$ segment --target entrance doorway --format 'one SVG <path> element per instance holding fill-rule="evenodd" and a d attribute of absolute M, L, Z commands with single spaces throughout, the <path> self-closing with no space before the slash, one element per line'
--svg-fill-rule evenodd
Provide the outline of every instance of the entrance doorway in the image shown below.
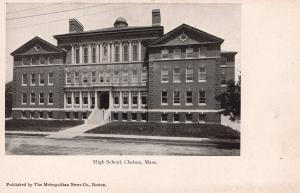
<path fill-rule="evenodd" d="M 98 105 L 100 109 L 108 109 L 109 107 L 109 91 L 101 91 L 99 92 L 98 93 L 98 99 L 99 103 L 98 104 L 100 105 Z"/>

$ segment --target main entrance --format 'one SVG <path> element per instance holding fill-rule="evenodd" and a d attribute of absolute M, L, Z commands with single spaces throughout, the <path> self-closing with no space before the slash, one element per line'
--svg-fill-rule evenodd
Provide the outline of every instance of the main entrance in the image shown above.
<path fill-rule="evenodd" d="M 98 100 L 98 108 L 101 109 L 108 109 L 109 107 L 109 91 L 101 91 L 97 92 L 98 98 L 97 96 Z"/>

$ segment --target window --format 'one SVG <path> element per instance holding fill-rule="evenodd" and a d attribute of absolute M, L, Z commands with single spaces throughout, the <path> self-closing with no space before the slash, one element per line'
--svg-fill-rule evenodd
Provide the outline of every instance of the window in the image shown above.
<path fill-rule="evenodd" d="M 39 114 L 40 119 L 43 119 L 44 118 L 43 111 L 40 111 Z"/>
<path fill-rule="evenodd" d="M 88 73 L 86 71 L 82 73 L 82 82 L 83 84 L 87 84 L 88 82 Z"/>
<path fill-rule="evenodd" d="M 33 120 L 35 117 L 35 112 L 34 111 L 30 111 L 30 116 Z"/>
<path fill-rule="evenodd" d="M 199 104 L 205 104 L 206 102 L 206 95 L 205 91 L 199 91 Z"/>
<path fill-rule="evenodd" d="M 66 75 L 66 84 L 71 84 L 71 72 L 67 72 Z"/>
<path fill-rule="evenodd" d="M 188 58 L 192 58 L 193 56 L 193 48 L 187 48 L 186 51 L 186 57 Z"/>
<path fill-rule="evenodd" d="M 25 119 L 26 119 L 26 111 L 22 111 L 22 118 Z"/>
<path fill-rule="evenodd" d="M 137 113 L 132 113 L 131 116 L 131 120 L 133 121 L 137 121 Z"/>
<path fill-rule="evenodd" d="M 181 50 L 179 49 L 175 49 L 173 50 L 174 54 L 173 52 L 173 57 L 174 59 L 178 59 L 181 58 Z"/>
<path fill-rule="evenodd" d="M 141 103 L 144 107 L 147 103 L 147 93 L 145 92 L 141 92 L 141 102 L 143 103 Z"/>
<path fill-rule="evenodd" d="M 186 114 L 185 117 L 185 121 L 188 122 L 192 122 L 192 114 L 188 113 L 190 114 Z"/>
<path fill-rule="evenodd" d="M 106 72 L 106 83 L 107 83 L 111 82 L 110 77 L 110 72 L 108 72 L 110 71 Z"/>
<path fill-rule="evenodd" d="M 50 111 L 48 114 L 48 118 L 51 119 L 53 118 L 53 113 Z"/>
<path fill-rule="evenodd" d="M 48 94 L 48 104 L 51 105 L 53 104 L 53 94 L 54 93 L 50 92 Z"/>
<path fill-rule="evenodd" d="M 49 56 L 48 61 L 49 59 L 49 64 L 54 64 L 54 56 Z"/>
<path fill-rule="evenodd" d="M 74 112 L 74 118 L 77 119 L 79 118 L 79 113 L 78 112 Z"/>
<path fill-rule="evenodd" d="M 164 59 L 168 59 L 169 55 L 168 50 L 167 49 L 163 49 L 162 51 L 161 49 L 161 58 Z"/>
<path fill-rule="evenodd" d="M 44 93 L 39 93 L 39 104 L 44 104 Z"/>
<path fill-rule="evenodd" d="M 96 45 L 93 45 L 92 48 L 92 63 L 96 63 L 96 52 L 97 54 L 96 49 Z"/>
<path fill-rule="evenodd" d="M 180 105 L 180 92 L 178 91 L 174 91 L 173 100 L 173 104 L 176 105 Z"/>
<path fill-rule="evenodd" d="M 163 113 L 162 115 L 161 113 L 161 122 L 167 122 L 168 118 L 167 114 Z"/>
<path fill-rule="evenodd" d="M 34 73 L 32 74 L 31 75 L 31 83 L 29 84 L 34 85 L 36 84 L 36 77 Z"/>
<path fill-rule="evenodd" d="M 138 73 L 137 69 L 133 69 L 132 74 L 132 83 L 137 83 L 138 81 Z"/>
<path fill-rule="evenodd" d="M 75 63 L 78 64 L 80 63 L 80 51 L 78 46 L 76 47 L 75 48 Z"/>
<path fill-rule="evenodd" d="M 115 70 L 114 69 L 114 74 L 113 79 L 114 83 L 118 83 L 119 81 L 119 71 Z"/>
<path fill-rule="evenodd" d="M 26 93 L 22 93 L 22 104 L 27 104 L 27 94 Z"/>
<path fill-rule="evenodd" d="M 67 119 L 70 119 L 71 117 L 70 112 L 66 112 L 65 115 Z"/>
<path fill-rule="evenodd" d="M 206 68 L 204 67 L 200 67 L 198 73 L 198 81 L 201 82 L 205 82 L 206 80 Z"/>
<path fill-rule="evenodd" d="M 41 65 L 45 65 L 46 63 L 45 57 L 40 57 L 40 63 Z"/>
<path fill-rule="evenodd" d="M 48 73 L 48 85 L 53 85 L 53 72 L 49 72 L 51 73 Z M 71 79 L 70 78 L 70 80 L 71 80 Z"/>
<path fill-rule="evenodd" d="M 36 57 L 32 57 L 31 60 L 31 64 L 34 65 L 38 65 L 38 61 Z"/>
<path fill-rule="evenodd" d="M 76 106 L 80 105 L 80 93 L 79 92 L 75 92 L 74 95 L 75 101 L 75 105 L 78 105 Z"/>
<path fill-rule="evenodd" d="M 199 114 L 199 120 L 198 121 L 202 123 L 204 123 L 206 119 L 206 114 Z"/>
<path fill-rule="evenodd" d="M 76 73 L 75 71 L 74 78 L 74 84 L 79 84 L 80 75 L 78 71 Z"/>
<path fill-rule="evenodd" d="M 133 42 L 132 47 L 132 60 L 134 61 L 138 61 L 138 44 L 135 42 Z"/>
<path fill-rule="evenodd" d="M 92 71 L 91 74 L 91 82 L 94 83 L 96 82 L 96 71 Z"/>
<path fill-rule="evenodd" d="M 72 93 L 66 93 L 66 97 L 67 105 L 72 105 Z"/>
<path fill-rule="evenodd" d="M 44 77 L 44 73 L 40 73 L 39 76 L 39 83 L 40 85 L 44 85 L 45 81 Z"/>
<path fill-rule="evenodd" d="M 113 113 L 113 120 L 116 120 L 114 121 L 118 120 L 118 113 Z"/>
<path fill-rule="evenodd" d="M 83 119 L 87 119 L 87 112 L 86 111 L 82 113 L 82 117 Z"/>
<path fill-rule="evenodd" d="M 173 115 L 173 118 L 174 122 L 179 122 L 180 120 L 180 118 L 179 113 L 178 115 L 177 113 Z"/>
<path fill-rule="evenodd" d="M 122 113 L 122 121 L 127 121 L 128 120 L 128 116 L 127 113 Z"/>
<path fill-rule="evenodd" d="M 100 83 L 104 83 L 104 75 L 105 75 L 103 71 L 99 73 L 99 81 Z"/>
<path fill-rule="evenodd" d="M 224 70 L 221 75 L 221 86 L 226 86 L 227 84 L 226 76 Z"/>
<path fill-rule="evenodd" d="M 123 91 L 122 96 L 123 105 L 127 106 L 128 104 L 129 93 L 128 92 L 124 92 Z"/>
<path fill-rule="evenodd" d="M 106 62 L 108 61 L 108 45 L 107 44 L 103 44 L 103 61 L 107 61 Z"/>
<path fill-rule="evenodd" d="M 147 121 L 147 114 L 145 113 L 141 113 L 141 120 L 143 121 Z"/>
<path fill-rule="evenodd" d="M 22 86 L 26 86 L 27 84 L 27 74 L 25 73 L 23 74 L 22 75 Z"/>
<path fill-rule="evenodd" d="M 119 105 L 119 99 L 120 95 L 119 92 L 115 92 L 113 93 L 114 101 L 114 105 Z"/>
<path fill-rule="evenodd" d="M 180 69 L 181 68 L 178 67 L 174 68 L 173 73 L 173 82 L 181 82 L 180 73 Z"/>
<path fill-rule="evenodd" d="M 137 106 L 138 104 L 138 93 L 133 91 L 131 94 L 132 100 L 132 106 Z"/>
<path fill-rule="evenodd" d="M 161 104 L 163 105 L 167 105 L 168 103 L 168 95 L 167 91 L 162 91 L 161 94 Z"/>
<path fill-rule="evenodd" d="M 142 72 L 141 82 L 147 82 L 147 68 L 145 67 L 143 67 Z"/>
<path fill-rule="evenodd" d="M 122 82 L 124 83 L 128 83 L 128 71 L 126 70 L 122 72 Z"/>
<path fill-rule="evenodd" d="M 186 94 L 186 104 L 188 105 L 192 105 L 193 101 L 193 95 L 192 91 L 187 91 Z"/>
<path fill-rule="evenodd" d="M 168 68 L 162 68 L 161 71 L 161 82 L 163 83 L 167 83 L 169 79 Z"/>
<path fill-rule="evenodd" d="M 86 106 L 87 104 L 88 106 L 88 92 L 82 92 L 82 104 Z"/>
<path fill-rule="evenodd" d="M 22 65 L 29 65 L 30 64 L 28 58 L 22 58 Z"/>
<path fill-rule="evenodd" d="M 129 49 L 128 44 L 126 41 L 123 45 L 123 60 L 125 61 L 129 61 Z"/>
<path fill-rule="evenodd" d="M 191 67 L 187 67 L 186 72 L 186 82 L 193 82 L 193 68 Z"/>
<path fill-rule="evenodd" d="M 120 61 L 120 45 L 119 44 L 115 44 L 115 49 L 114 58 L 115 60 L 113 61 L 118 62 Z"/>
<path fill-rule="evenodd" d="M 30 95 L 30 102 L 31 104 L 35 104 L 35 93 L 32 92 Z"/>
<path fill-rule="evenodd" d="M 84 63 L 88 63 L 89 62 L 88 59 L 88 47 L 84 46 L 86 47 L 83 47 L 83 61 Z"/>

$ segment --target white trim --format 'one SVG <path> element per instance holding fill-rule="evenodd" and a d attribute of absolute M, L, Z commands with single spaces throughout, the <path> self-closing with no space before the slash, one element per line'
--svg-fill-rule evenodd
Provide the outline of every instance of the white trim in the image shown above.
<path fill-rule="evenodd" d="M 54 66 L 52 67 L 57 66 L 63 66 L 66 64 L 50 64 L 52 65 L 47 64 L 45 65 L 32 65 L 18 66 L 14 66 L 14 68 L 23 68 L 38 67 L 45 67 Z"/>
<path fill-rule="evenodd" d="M 47 85 L 51 86 L 50 85 L 52 86 L 54 81 L 54 73 L 53 72 L 49 72 L 47 78 L 48 76 L 48 80 Z M 52 83 L 49 83 L 49 74 L 52 73 Z"/>
<path fill-rule="evenodd" d="M 222 84 L 221 83 L 221 87 L 227 87 L 227 83 L 226 85 Z"/>
<path fill-rule="evenodd" d="M 220 65 L 220 67 L 225 68 L 227 67 L 230 68 L 228 67 L 233 68 L 236 66 L 234 65 Z"/>
<path fill-rule="evenodd" d="M 214 59 L 218 59 L 222 57 L 201 57 L 197 58 L 195 57 L 193 58 L 188 58 L 174 59 L 155 59 L 149 60 L 149 62 L 153 62 L 166 61 L 175 61 L 179 60 L 177 61 L 184 60 L 199 60 Z"/>
<path fill-rule="evenodd" d="M 146 111 L 151 112 L 158 112 L 163 113 L 170 112 L 174 113 L 185 112 L 190 113 L 188 112 L 194 113 L 192 112 L 197 113 L 204 113 L 213 112 L 213 113 L 222 111 L 222 109 L 215 110 L 209 109 L 149 109 Z"/>

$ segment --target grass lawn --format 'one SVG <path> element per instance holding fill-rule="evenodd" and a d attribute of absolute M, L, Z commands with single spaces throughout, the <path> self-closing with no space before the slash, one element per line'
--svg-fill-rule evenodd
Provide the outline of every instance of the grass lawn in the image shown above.
<path fill-rule="evenodd" d="M 209 138 L 228 139 L 240 139 L 240 132 L 234 130 L 229 127 L 218 124 L 188 124 L 156 123 L 134 123 L 114 122 L 96 128 L 91 130 L 87 131 L 87 133 L 103 134 L 112 134 L 135 135 L 158 136 L 190 137 Z"/>
<path fill-rule="evenodd" d="M 5 121 L 5 130 L 8 131 L 36 131 L 53 132 L 58 131 L 75 126 L 82 124 L 83 124 L 83 121 L 62 120 L 61 120 L 9 120 Z"/>

